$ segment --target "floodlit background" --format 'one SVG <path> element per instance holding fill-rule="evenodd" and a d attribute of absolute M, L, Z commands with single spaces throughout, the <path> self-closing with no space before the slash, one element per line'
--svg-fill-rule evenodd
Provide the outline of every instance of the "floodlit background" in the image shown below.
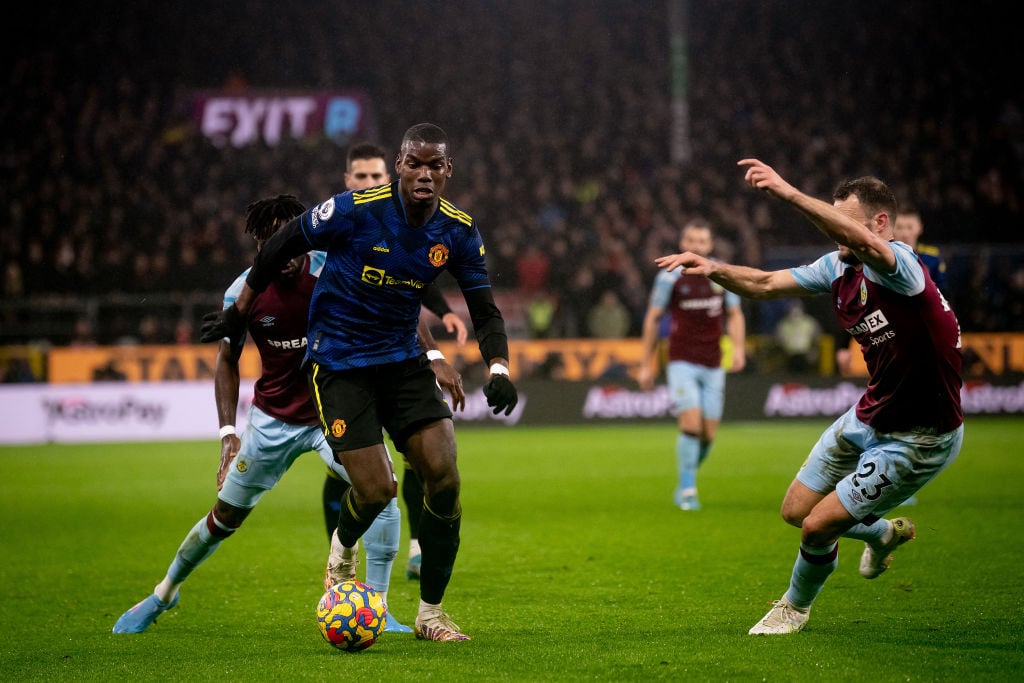
<path fill-rule="evenodd" d="M 1004 76 L 1021 62 L 1021 44 L 1004 3 L 756 0 L 610 2 L 606 0 L 409 2 L 252 2 L 99 3 L 27 6 L 27 18 L 3 23 L 5 94 L 0 103 L 0 257 L 3 293 L 0 344 L 167 343 L 196 341 L 198 318 L 218 304 L 225 285 L 252 260 L 252 243 L 241 234 L 245 204 L 261 196 L 289 191 L 310 205 L 341 190 L 345 147 L 354 138 L 376 140 L 393 153 L 406 127 L 423 120 L 439 124 L 450 134 L 457 166 L 448 196 L 477 219 L 487 244 L 492 277 L 516 337 L 590 337 L 589 309 L 610 289 L 631 314 L 626 336 L 637 336 L 656 255 L 675 250 L 679 225 L 693 214 L 710 218 L 719 233 L 718 255 L 746 264 L 773 268 L 802 263 L 830 246 L 792 211 L 745 188 L 734 162 L 749 155 L 765 159 L 803 190 L 826 198 L 837 180 L 858 174 L 877 174 L 924 214 L 924 241 L 941 246 L 950 274 L 949 293 L 965 331 L 1024 330 L 1024 286 L 1022 90 Z M 751 333 L 769 333 L 784 308 L 747 304 Z M 828 332 L 838 333 L 825 309 L 811 308 Z"/>

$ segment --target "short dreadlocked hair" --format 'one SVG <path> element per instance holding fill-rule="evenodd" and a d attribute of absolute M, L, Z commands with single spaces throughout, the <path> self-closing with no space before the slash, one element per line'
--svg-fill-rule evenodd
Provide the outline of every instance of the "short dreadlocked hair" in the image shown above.
<path fill-rule="evenodd" d="M 257 240 L 262 241 L 268 239 L 281 227 L 290 220 L 304 211 L 306 207 L 292 194 L 281 194 L 274 197 L 261 199 L 249 204 L 246 210 L 246 224 L 245 233 L 251 235 Z"/>

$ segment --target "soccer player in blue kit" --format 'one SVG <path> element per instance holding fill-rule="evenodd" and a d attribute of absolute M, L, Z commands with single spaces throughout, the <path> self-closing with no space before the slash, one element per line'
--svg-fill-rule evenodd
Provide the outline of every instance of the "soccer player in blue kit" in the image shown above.
<path fill-rule="evenodd" d="M 371 142 L 358 142 L 349 147 L 344 178 L 346 190 L 365 190 L 391 182 L 384 150 Z M 423 488 L 407 460 L 403 456 L 404 468 L 401 485 L 402 497 L 406 505 L 409 535 L 409 550 L 406 573 L 409 579 L 418 579 L 422 557 L 419 544 L 418 533 L 422 510 Z M 349 483 L 328 467 L 322 491 L 322 500 L 327 537 L 332 548 L 332 561 L 343 564 L 354 558 L 346 558 L 335 533 L 340 510 L 340 503 Z M 438 286 L 433 285 L 426 288 L 424 305 L 439 317 L 448 332 L 454 333 L 459 346 L 464 345 L 467 335 L 465 324 L 448 306 Z M 442 353 L 431 343 L 427 353 L 443 387 L 453 386 L 461 394 L 461 380 L 455 370 L 446 362 Z M 456 411 L 464 407 L 464 394 L 461 401 L 454 401 L 452 407 Z M 325 581 L 330 581 L 330 570 Z"/>
<path fill-rule="evenodd" d="M 238 406 L 240 375 L 238 363 L 245 343 L 245 335 L 234 342 L 220 341 L 215 373 L 215 394 L 221 437 L 221 453 L 217 476 L 218 493 L 216 505 L 186 535 L 163 579 L 152 594 L 124 613 L 113 628 L 114 633 L 143 633 L 164 612 L 178 604 L 180 584 L 239 528 L 265 493 L 274 487 L 300 454 L 316 450 L 336 477 L 343 482 L 349 478 L 343 467 L 336 461 L 321 429 L 301 366 L 305 353 L 307 313 L 315 282 L 324 262 L 324 252 L 310 252 L 289 260 L 271 284 L 256 300 L 247 321 L 247 329 L 261 356 L 261 374 L 255 385 L 248 426 L 240 440 L 233 427 Z M 399 542 L 401 517 L 395 500 L 390 502 L 364 535 L 367 554 L 366 582 L 387 599 L 391 571 Z M 306 208 L 293 195 L 279 195 L 254 202 L 247 207 L 245 232 L 256 239 L 258 249 L 274 232 Z M 465 400 L 456 371 L 441 360 L 435 363 L 439 381 L 451 392 L 454 404 Z M 232 305 L 249 271 L 243 272 L 225 292 L 225 307 Z M 385 631 L 412 632 L 388 612 Z M 436 347 L 425 323 L 421 323 L 420 333 L 425 347 Z"/>
<path fill-rule="evenodd" d="M 859 569 L 863 578 L 874 579 L 889 568 L 892 551 L 915 537 L 915 525 L 907 518 L 882 518 L 947 467 L 960 453 L 964 431 L 960 397 L 962 357 L 959 326 L 955 315 L 919 259 L 908 245 L 893 240 L 892 225 L 898 205 L 892 191 L 876 177 L 863 177 L 841 183 L 834 192 L 832 205 L 804 194 L 782 179 L 773 169 L 757 159 L 740 160 L 748 184 L 792 205 L 839 247 L 809 265 L 771 272 L 716 262 L 690 252 L 656 258 L 657 266 L 672 269 L 683 267 L 685 276 L 703 276 L 744 297 L 761 298 L 831 295 L 839 322 L 861 345 L 870 376 L 866 390 L 857 403 L 823 432 L 787 491 L 780 511 L 785 521 L 801 529 L 801 542 L 788 590 L 749 632 L 752 636 L 796 633 L 805 626 L 813 602 L 838 563 L 838 539 L 842 536 L 865 541 Z"/>
<path fill-rule="evenodd" d="M 418 473 L 426 493 L 419 532 L 422 555 L 419 608 L 414 627 L 417 638 L 439 641 L 469 640 L 441 606 L 459 550 L 461 517 L 460 484 L 451 408 L 446 404 L 415 333 L 424 289 L 446 268 L 459 284 L 468 308 L 482 356 L 490 371 L 483 392 L 495 413 L 511 414 L 519 398 L 508 374 L 508 347 L 504 321 L 491 293 L 482 239 L 473 219 L 441 195 L 454 166 L 447 134 L 435 125 L 422 122 L 406 130 L 395 165 L 398 181 L 369 190 L 335 195 L 288 223 L 263 246 L 234 305 L 204 321 L 201 340 L 238 339 L 252 302 L 289 258 L 316 249 L 327 251 L 326 264 L 315 287 L 310 309 L 306 363 L 316 408 L 328 442 L 348 472 L 352 484 L 343 502 L 336 535 L 345 548 L 351 548 L 395 495 L 395 477 L 383 441 L 382 426 Z"/>

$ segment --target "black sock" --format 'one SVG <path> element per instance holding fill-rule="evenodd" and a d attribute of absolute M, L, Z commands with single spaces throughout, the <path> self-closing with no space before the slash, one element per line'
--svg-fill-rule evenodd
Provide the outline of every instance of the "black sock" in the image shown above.
<path fill-rule="evenodd" d="M 322 495 L 322 503 L 328 540 L 329 542 L 337 525 L 341 507 L 341 500 L 350 485 L 344 480 L 328 474 L 325 478 Z"/>
<path fill-rule="evenodd" d="M 432 604 L 440 604 L 451 577 L 460 542 L 461 509 L 456 502 L 454 516 L 450 518 L 441 518 L 424 504 L 420 528 L 420 539 L 422 555 L 422 562 L 420 580 L 420 596 L 423 601 Z"/>
<path fill-rule="evenodd" d="M 419 530 L 422 516 L 424 496 L 424 490 L 417 474 L 412 468 L 406 468 L 403 474 L 402 489 L 402 495 L 406 508 L 410 540 L 415 540 L 419 538 Z"/>

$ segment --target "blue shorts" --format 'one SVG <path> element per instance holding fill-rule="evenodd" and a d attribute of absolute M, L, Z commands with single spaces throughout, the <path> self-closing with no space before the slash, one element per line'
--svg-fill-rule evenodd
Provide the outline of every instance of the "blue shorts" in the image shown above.
<path fill-rule="evenodd" d="M 917 432 L 879 433 L 859 420 L 854 406 L 832 424 L 821 436 L 796 476 L 798 480 L 812 490 L 825 495 L 835 489 L 841 503 L 855 519 L 862 520 L 871 516 L 881 517 L 915 493 L 956 459 L 962 445 L 964 426 L 943 434 L 929 434 Z"/>
<path fill-rule="evenodd" d="M 264 493 L 274 487 L 298 456 L 309 451 L 316 451 L 333 474 L 349 482 L 349 477 L 343 466 L 335 460 L 333 453 L 319 425 L 300 426 L 287 424 L 252 406 L 250 410 L 248 424 L 241 437 L 241 446 L 238 454 L 229 469 L 218 498 L 238 508 L 250 509 L 255 506 Z"/>
<path fill-rule="evenodd" d="M 714 420 L 721 420 L 724 406 L 725 372 L 721 367 L 713 368 L 684 361 L 672 361 L 668 363 L 666 372 L 674 413 L 678 414 L 699 407 L 704 418 Z"/>

